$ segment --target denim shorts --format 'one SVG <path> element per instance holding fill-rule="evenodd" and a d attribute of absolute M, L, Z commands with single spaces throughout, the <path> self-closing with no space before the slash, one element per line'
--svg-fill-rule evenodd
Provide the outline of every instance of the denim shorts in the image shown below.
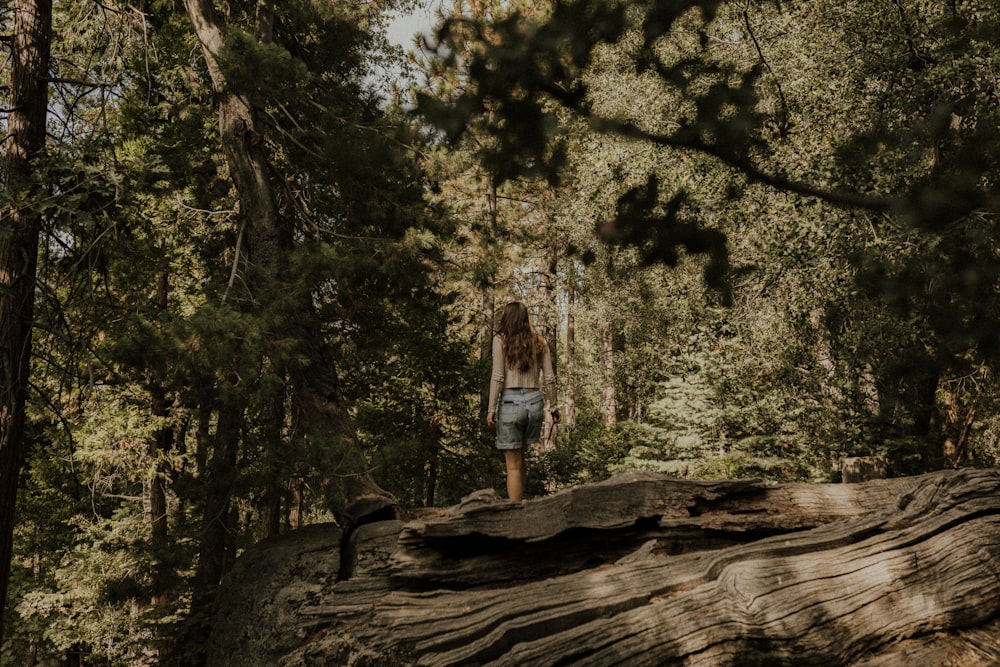
<path fill-rule="evenodd" d="M 501 394 L 497 411 L 497 434 L 496 447 L 501 450 L 519 448 L 539 441 L 543 421 L 544 399 L 541 392 L 536 389 L 504 389 Z"/>

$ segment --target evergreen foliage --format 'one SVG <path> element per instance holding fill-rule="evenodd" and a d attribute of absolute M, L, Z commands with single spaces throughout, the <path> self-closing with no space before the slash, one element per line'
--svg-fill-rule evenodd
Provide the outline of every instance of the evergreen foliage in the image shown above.
<path fill-rule="evenodd" d="M 697 351 L 698 382 L 668 380 L 647 422 L 663 421 L 669 433 L 690 418 L 706 433 L 663 435 L 623 465 L 682 460 L 676 442 L 688 443 L 697 459 L 743 451 L 753 460 L 746 467 L 797 478 L 832 478 L 841 455 L 889 454 L 901 473 L 967 460 L 976 409 L 990 375 L 993 341 L 984 324 L 996 315 L 995 300 L 980 287 L 995 291 L 994 260 L 975 248 L 995 247 L 988 231 L 995 216 L 993 110 L 981 105 L 995 88 L 990 47 L 977 40 L 994 19 L 980 6 L 913 8 L 818 3 L 749 7 L 720 3 L 629 3 L 618 6 L 563 2 L 540 26 L 520 14 L 482 28 L 466 15 L 441 32 L 446 61 L 472 22 L 484 48 L 469 51 L 469 86 L 449 106 L 423 99 L 428 116 L 453 136 L 482 110 L 492 109 L 485 132 L 515 143 L 500 162 L 487 151 L 501 179 L 541 172 L 558 185 L 556 200 L 589 202 L 581 219 L 605 239 L 635 247 L 645 259 L 676 266 L 681 253 L 710 253 L 705 276 L 734 305 L 722 319 L 730 334 L 720 335 L 720 317 L 708 310 L 687 325 L 716 329 Z M 581 46 L 571 50 L 557 38 L 571 24 Z M 666 336 L 676 341 L 694 333 L 677 321 Z M 715 348 L 725 352 L 725 364 L 712 364 Z M 603 323 L 621 319 L 602 309 Z M 598 266 L 588 248 L 589 274 Z M 973 396 L 951 393 L 959 384 Z M 972 48 L 955 48 L 972 37 Z"/>
<path fill-rule="evenodd" d="M 703 0 L 460 2 L 442 12 L 433 48 L 411 55 L 424 81 L 392 99 L 372 85 L 398 55 L 381 36 L 391 3 L 237 2 L 216 5 L 224 43 L 218 62 L 230 87 L 250 100 L 275 210 L 275 240 L 253 227 L 220 131 L 219 98 L 183 4 L 149 1 L 131 5 L 57 2 L 49 147 L 32 172 L 42 194 L 20 202 L 43 219 L 25 469 L 19 484 L 18 517 L 2 666 L 74 659 L 93 665 L 199 664 L 215 585 L 245 545 L 310 522 L 341 520 L 340 511 L 361 492 L 387 492 L 405 507 L 452 505 L 474 489 L 503 486 L 503 469 L 481 411 L 494 313 L 509 299 L 525 300 L 554 351 L 564 418 L 528 456 L 529 497 L 638 467 L 690 478 L 758 476 L 777 481 L 836 481 L 842 456 L 883 455 L 900 475 L 957 465 L 995 465 L 1000 454 L 996 383 L 998 294 L 998 16 L 988 1 L 917 6 L 824 0 L 760 5 Z M 269 32 L 262 30 L 260 7 L 273 9 Z"/>

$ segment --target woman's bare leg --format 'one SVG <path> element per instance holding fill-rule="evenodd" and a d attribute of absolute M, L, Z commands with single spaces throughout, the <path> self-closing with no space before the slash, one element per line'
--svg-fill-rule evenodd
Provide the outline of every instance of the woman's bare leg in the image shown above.
<path fill-rule="evenodd" d="M 523 448 L 514 449 L 504 450 L 507 473 L 506 482 L 509 500 L 513 502 L 522 501 L 526 475 Z"/>

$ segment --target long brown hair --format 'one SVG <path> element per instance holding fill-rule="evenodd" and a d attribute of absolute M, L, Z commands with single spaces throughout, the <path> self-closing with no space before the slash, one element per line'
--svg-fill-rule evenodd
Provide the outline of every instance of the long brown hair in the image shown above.
<path fill-rule="evenodd" d="M 546 348 L 546 344 L 543 338 L 532 330 L 529 320 L 527 307 L 522 302 L 511 302 L 506 305 L 502 314 L 497 333 L 504 337 L 505 364 L 510 368 L 527 371 L 535 364 L 540 362 Z"/>

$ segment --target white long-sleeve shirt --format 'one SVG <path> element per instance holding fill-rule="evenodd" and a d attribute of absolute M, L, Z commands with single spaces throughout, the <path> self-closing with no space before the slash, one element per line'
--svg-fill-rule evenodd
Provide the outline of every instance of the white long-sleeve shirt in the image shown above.
<path fill-rule="evenodd" d="M 506 363 L 503 340 L 500 335 L 495 335 L 492 342 L 492 371 L 490 385 L 489 412 L 496 412 L 497 404 L 502 390 L 506 388 L 541 388 L 547 409 L 551 411 L 556 409 L 556 384 L 550 350 L 546 344 L 540 364 L 536 361 L 525 371 L 508 367 Z"/>

